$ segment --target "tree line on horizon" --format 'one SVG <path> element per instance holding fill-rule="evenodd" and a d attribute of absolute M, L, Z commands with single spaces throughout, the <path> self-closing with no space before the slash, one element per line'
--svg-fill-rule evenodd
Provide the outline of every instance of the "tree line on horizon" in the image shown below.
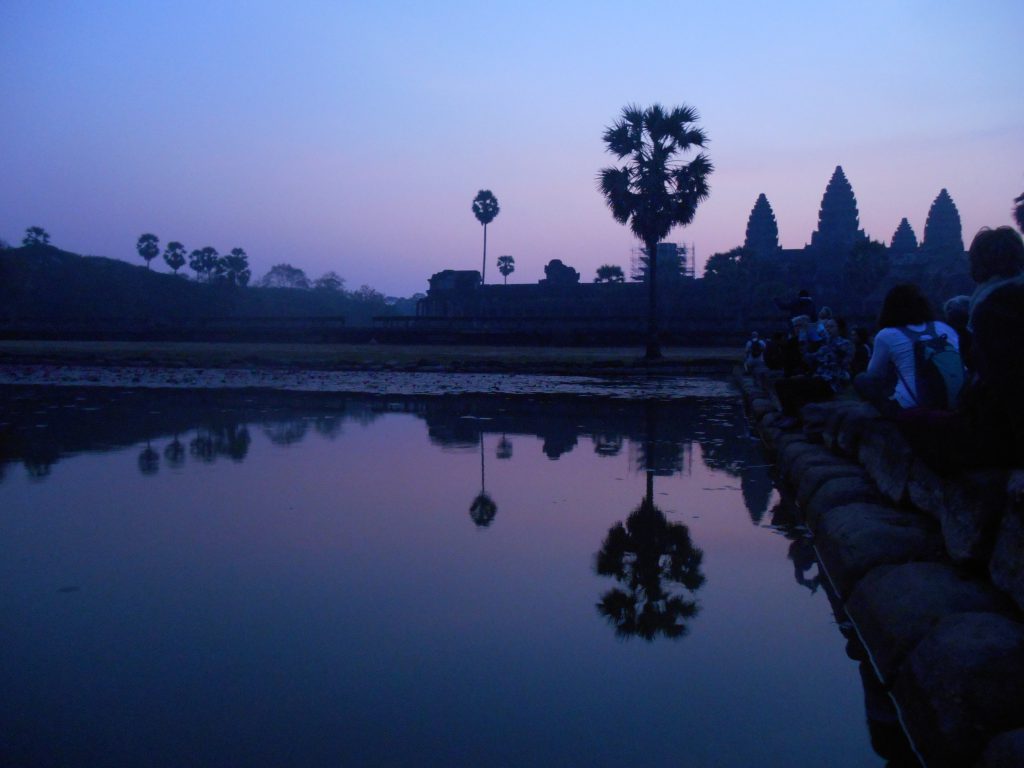
<path fill-rule="evenodd" d="M 195 274 L 194 280 L 200 283 L 243 288 L 249 286 L 252 276 L 246 251 L 239 246 L 222 255 L 212 245 L 188 251 L 180 241 L 169 241 L 163 251 L 163 259 L 174 276 L 187 278 L 178 271 L 187 264 Z M 288 263 L 278 263 L 251 285 L 260 288 L 280 288 L 324 292 L 342 295 L 359 302 L 384 304 L 385 295 L 368 285 L 364 285 L 353 291 L 346 290 L 346 280 L 332 269 L 315 279 L 310 279 L 303 270 Z M 159 238 L 151 233 L 143 233 L 136 241 L 136 252 L 145 263 L 147 269 L 151 269 L 151 262 L 161 255 Z M 52 246 L 49 233 L 42 227 L 32 226 L 27 228 L 22 241 L 22 247 Z M 0 241 L 0 251 L 9 247 L 4 241 Z"/>

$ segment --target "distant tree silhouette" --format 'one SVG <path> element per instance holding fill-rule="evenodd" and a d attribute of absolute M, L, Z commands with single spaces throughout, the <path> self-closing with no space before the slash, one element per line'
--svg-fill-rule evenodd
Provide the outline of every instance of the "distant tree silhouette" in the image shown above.
<path fill-rule="evenodd" d="M 136 248 L 139 255 L 146 263 L 147 269 L 149 269 L 151 261 L 160 255 L 159 243 L 159 239 L 154 235 L 150 233 L 141 234 L 137 241 Z"/>
<path fill-rule="evenodd" d="M 308 278 L 303 270 L 286 263 L 282 263 L 273 266 L 257 283 L 258 287 L 271 288 L 288 288 L 308 290 L 311 286 Z"/>
<path fill-rule="evenodd" d="M 50 244 L 50 237 L 46 230 L 37 226 L 33 226 L 26 229 L 25 235 L 22 241 L 22 246 L 37 246 Z"/>
<path fill-rule="evenodd" d="M 513 444 L 504 433 L 496 446 L 496 458 L 503 460 L 511 459 L 513 455 Z"/>
<path fill-rule="evenodd" d="M 179 269 L 185 265 L 186 261 L 186 251 L 185 246 L 181 243 L 176 241 L 172 241 L 167 244 L 163 257 L 165 262 L 176 276 Z"/>
<path fill-rule="evenodd" d="M 653 502 L 653 470 L 647 470 L 647 496 L 623 523 L 618 523 L 610 529 L 595 559 L 597 574 L 614 577 L 622 586 L 608 590 L 597 605 L 598 612 L 614 626 L 617 634 L 623 637 L 640 637 L 650 642 L 657 637 L 678 638 L 687 634 L 687 621 L 698 613 L 699 607 L 690 596 L 705 583 L 701 570 L 703 553 L 693 545 L 688 529 L 684 524 L 669 522 L 664 514 Z"/>
<path fill-rule="evenodd" d="M 480 190 L 474 199 L 472 205 L 472 210 L 476 218 L 483 226 L 483 263 L 481 275 L 481 284 L 485 283 L 487 232 L 487 225 L 494 220 L 500 211 L 499 205 L 497 200 L 490 190 Z"/>
<path fill-rule="evenodd" d="M 313 283 L 314 289 L 335 292 L 343 292 L 346 283 L 345 279 L 333 271 L 328 271 Z"/>
<path fill-rule="evenodd" d="M 1023 193 L 1014 200 L 1015 206 L 1014 211 L 1014 215 L 1018 228 L 1024 233 L 1024 193 Z"/>
<path fill-rule="evenodd" d="M 507 286 L 507 277 L 515 271 L 515 261 L 513 256 L 509 255 L 503 255 L 498 257 L 497 266 L 504 279 L 504 282 Z"/>
<path fill-rule="evenodd" d="M 579 283 L 580 275 L 577 270 L 565 264 L 559 259 L 552 259 L 544 268 L 545 277 L 540 283 L 547 285 L 574 285 Z"/>
<path fill-rule="evenodd" d="M 616 265 L 604 264 L 597 268 L 594 283 L 621 283 L 625 281 L 625 276 L 622 268 Z"/>
<path fill-rule="evenodd" d="M 384 294 L 365 284 L 351 294 L 351 298 L 359 302 L 367 304 L 377 304 L 383 306 L 385 299 Z"/>
<path fill-rule="evenodd" d="M 208 246 L 201 249 L 197 249 L 192 251 L 189 258 L 189 266 L 196 274 L 197 278 L 209 282 L 215 272 L 218 262 L 218 252 L 212 247 Z"/>
<path fill-rule="evenodd" d="M 645 246 L 648 254 L 657 254 L 657 243 L 664 239 L 675 225 L 684 226 L 692 222 L 699 204 L 709 196 L 708 178 L 714 167 L 702 151 L 688 163 L 680 162 L 678 157 L 696 147 L 704 147 L 708 141 L 704 131 L 695 124 L 699 118 L 697 111 L 687 105 L 667 110 L 656 104 L 644 110 L 635 105 L 624 108 L 620 117 L 603 135 L 607 150 L 619 160 L 629 159 L 623 166 L 601 169 L 599 176 L 599 187 L 617 222 L 630 225 L 631 231 Z M 647 359 L 661 358 L 657 307 L 657 259 L 653 258 L 649 266 L 649 290 Z"/>
<path fill-rule="evenodd" d="M 249 268 L 247 255 L 244 249 L 236 247 L 227 254 L 218 259 L 214 271 L 217 281 L 229 285 L 243 287 L 249 284 L 251 273 Z"/>

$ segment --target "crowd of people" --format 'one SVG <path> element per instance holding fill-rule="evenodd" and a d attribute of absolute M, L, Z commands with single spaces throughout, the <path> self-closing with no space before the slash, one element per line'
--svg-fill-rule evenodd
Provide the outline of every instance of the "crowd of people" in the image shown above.
<path fill-rule="evenodd" d="M 1024 241 L 1016 230 L 1006 227 L 979 230 L 969 249 L 971 274 L 978 286 L 972 296 L 955 296 L 944 303 L 940 318 L 919 288 L 912 284 L 895 285 L 885 296 L 873 338 L 866 328 L 849 329 L 828 307 L 818 308 L 810 293 L 802 289 L 793 301 L 776 303 L 789 317 L 787 329 L 764 339 L 754 332 L 745 347 L 744 368 L 751 373 L 767 368 L 783 372 L 773 386 L 783 413 L 782 428 L 797 426 L 802 405 L 842 397 L 860 397 L 875 406 L 884 417 L 896 421 L 920 450 L 943 471 L 984 465 L 1009 469 L 1008 490 L 1013 497 L 1024 497 Z"/>

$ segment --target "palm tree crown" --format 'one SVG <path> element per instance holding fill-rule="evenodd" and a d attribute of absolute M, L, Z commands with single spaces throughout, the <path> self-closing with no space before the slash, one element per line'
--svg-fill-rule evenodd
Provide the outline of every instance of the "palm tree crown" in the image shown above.
<path fill-rule="evenodd" d="M 708 141 L 706 133 L 695 123 L 700 119 L 695 109 L 685 105 L 668 109 L 656 104 L 644 109 L 632 104 L 624 108 L 620 117 L 603 135 L 607 150 L 619 160 L 628 160 L 622 166 L 601 169 L 599 176 L 599 186 L 616 221 L 629 225 L 634 235 L 643 242 L 649 254 L 656 254 L 658 242 L 664 239 L 674 226 L 684 226 L 692 222 L 699 204 L 707 198 L 710 191 L 708 179 L 714 167 L 702 151 L 688 162 L 681 162 L 680 156 L 696 147 L 704 148 Z M 660 357 L 657 336 L 656 287 L 656 258 L 651 258 L 649 273 L 650 288 L 648 357 Z"/>
<path fill-rule="evenodd" d="M 481 283 L 485 282 L 486 263 L 487 225 L 493 221 L 500 211 L 500 207 L 496 198 L 490 190 L 479 190 L 472 204 L 472 210 L 475 216 L 484 228 L 483 255 L 483 262 L 481 274 Z"/>

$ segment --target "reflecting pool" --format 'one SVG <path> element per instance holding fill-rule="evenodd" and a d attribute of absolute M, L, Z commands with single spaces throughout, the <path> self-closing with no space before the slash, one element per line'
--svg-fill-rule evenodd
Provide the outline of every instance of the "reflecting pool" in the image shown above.
<path fill-rule="evenodd" d="M 449 766 L 453 765 L 668 766 L 883 766 L 893 726 L 882 695 L 863 684 L 858 662 L 850 658 L 807 540 L 744 421 L 738 398 L 719 385 L 707 394 L 668 401 L 563 397 L 366 397 L 308 393 L 53 387 L 0 389 L 0 676 L 0 756 L 4 765 Z"/>

